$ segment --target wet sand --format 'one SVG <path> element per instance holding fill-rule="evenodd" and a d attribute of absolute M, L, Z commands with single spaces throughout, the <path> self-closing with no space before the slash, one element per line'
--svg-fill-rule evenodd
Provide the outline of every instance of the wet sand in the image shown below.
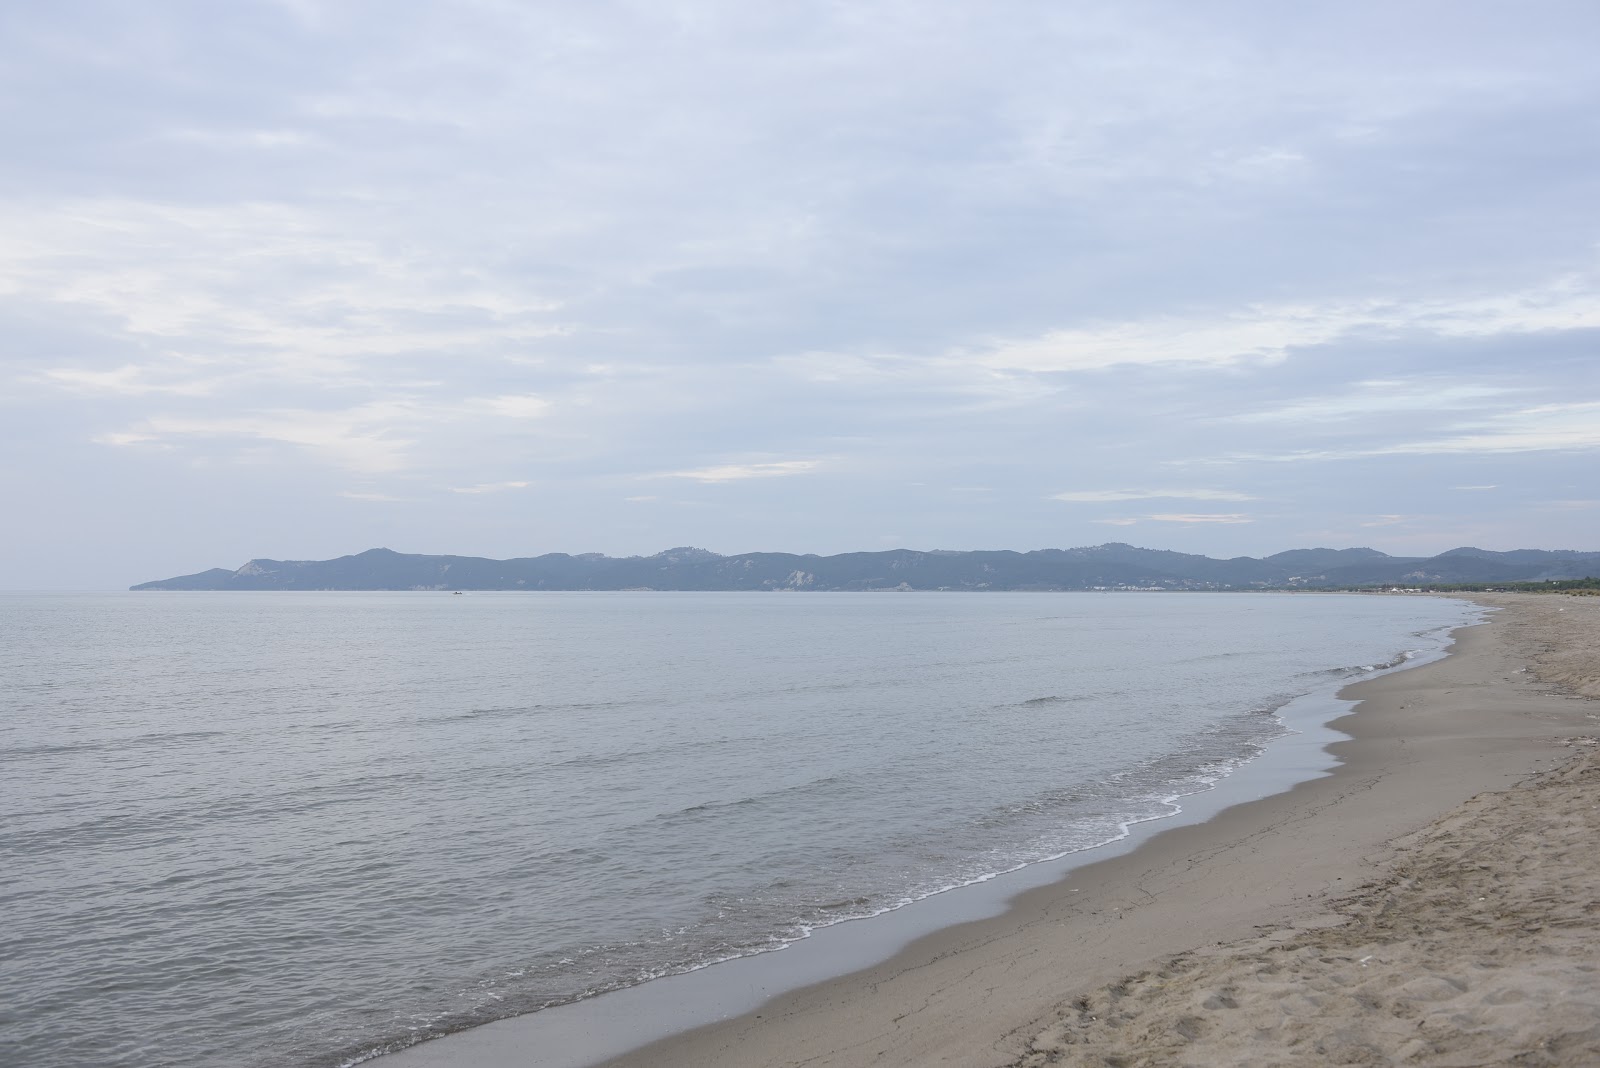
<path fill-rule="evenodd" d="M 882 964 L 774 998 L 753 1012 L 665 1039 L 606 1063 L 624 1068 L 739 1066 L 1103 1065 L 1600 1063 L 1600 973 L 1583 955 L 1600 932 L 1600 763 L 1586 739 L 1600 733 L 1600 677 L 1600 598 L 1498 595 L 1480 600 L 1503 608 L 1489 624 L 1458 631 L 1454 654 L 1438 662 L 1355 684 L 1343 694 L 1361 703 L 1334 726 L 1352 737 L 1332 747 L 1342 763 L 1332 773 L 1281 794 L 1230 807 L 1206 823 L 1161 832 L 1128 854 L 1077 868 L 1063 882 L 1026 892 L 1004 915 L 948 928 L 918 940 Z M 513 1020 L 401 1053 L 407 1064 L 539 1065 L 546 1052 Z"/>

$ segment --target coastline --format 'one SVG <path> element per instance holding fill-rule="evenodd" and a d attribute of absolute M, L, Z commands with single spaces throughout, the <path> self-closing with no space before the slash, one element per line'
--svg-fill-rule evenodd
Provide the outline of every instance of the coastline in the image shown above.
<path fill-rule="evenodd" d="M 1472 599 L 1504 609 L 1490 622 L 1457 630 L 1451 654 L 1438 661 L 1355 683 L 1340 693 L 1360 704 L 1332 725 L 1351 737 L 1330 747 L 1339 762 L 1332 772 L 1275 795 L 1233 805 L 1201 823 L 1159 830 L 1125 854 L 1081 864 L 1059 882 L 1020 893 L 1002 915 L 952 926 L 919 938 L 882 963 L 773 998 L 748 1013 L 657 1041 L 604 1063 L 619 1066 L 830 1064 L 894 1065 L 1056 1063 L 1040 1051 L 1060 1039 L 1071 999 L 1179 953 L 1252 937 L 1263 927 L 1286 931 L 1312 930 L 1341 920 L 1331 904 L 1395 860 L 1392 843 L 1486 790 L 1500 790 L 1559 759 L 1558 740 L 1594 725 L 1577 706 L 1563 703 L 1523 669 L 1537 610 L 1514 597 Z M 513 1019 L 424 1044 L 384 1059 L 394 1065 L 540 1064 L 550 1042 Z M 597 1018 L 586 1025 L 600 1033 L 607 1021 Z"/>

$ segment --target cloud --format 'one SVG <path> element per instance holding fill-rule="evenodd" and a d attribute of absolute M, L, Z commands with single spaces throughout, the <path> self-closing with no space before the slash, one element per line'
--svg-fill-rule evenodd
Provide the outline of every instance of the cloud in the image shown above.
<path fill-rule="evenodd" d="M 1236 491 L 1205 489 L 1172 489 L 1168 490 L 1116 490 L 1064 492 L 1052 495 L 1049 499 L 1071 502 L 1118 502 L 1151 499 L 1181 499 L 1243 502 L 1259 499 L 1254 496 Z"/>
<path fill-rule="evenodd" d="M 506 395 L 486 399 L 482 402 L 493 414 L 519 419 L 532 418 L 543 414 L 550 408 L 550 402 L 542 397 L 532 394 Z"/>
<path fill-rule="evenodd" d="M 1329 309 L 1281 308 L 1254 308 L 1213 319 L 1160 316 L 1143 320 L 1051 331 L 1035 338 L 999 341 L 974 352 L 976 363 L 989 368 L 1047 373 L 1098 370 L 1125 365 L 1185 364 L 1222 367 L 1249 362 L 1270 364 L 1282 361 L 1291 347 L 1326 343 L 1343 333 L 1352 325 Z"/>
<path fill-rule="evenodd" d="M 1470 338 L 1600 328 L 1600 286 L 1589 276 L 1566 275 L 1526 289 L 1473 296 L 1441 296 L 1403 301 L 1383 297 L 1351 302 L 1256 304 L 1214 315 L 1164 316 L 1054 330 L 1032 338 L 999 341 L 950 354 L 950 359 L 969 359 L 985 367 L 1043 373 L 1100 370 L 1123 365 L 1187 365 L 1222 369 L 1243 364 L 1269 365 L 1283 362 L 1293 350 L 1326 345 L 1350 335 L 1395 338 L 1415 333 L 1447 338 Z"/>
<path fill-rule="evenodd" d="M 451 492 L 470 495 L 495 493 L 510 490 L 525 489 L 531 484 L 527 481 L 504 481 L 502 482 L 484 483 L 463 487 L 452 487 Z"/>
<path fill-rule="evenodd" d="M 242 149 L 264 149 L 268 150 L 303 147 L 311 143 L 314 139 L 303 131 L 282 129 L 233 130 L 229 131 L 194 128 L 168 130 L 165 137 L 180 142 L 197 142 L 205 145 L 229 150 Z"/>
<path fill-rule="evenodd" d="M 1147 516 L 1149 520 L 1169 523 L 1192 524 L 1242 524 L 1254 522 L 1253 517 L 1242 514 L 1168 514 L 1155 514 Z"/>
<path fill-rule="evenodd" d="M 162 441 L 160 434 L 155 432 L 125 431 L 121 432 L 110 432 L 98 435 L 91 439 L 93 443 L 119 447 L 148 447 L 160 449 L 169 449 L 173 447 L 170 443 Z"/>
<path fill-rule="evenodd" d="M 1464 485 L 1452 487 L 1454 489 L 1460 491 L 1490 491 L 1500 488 L 1495 484 L 1487 484 L 1483 485 Z"/>
<path fill-rule="evenodd" d="M 669 473 L 663 477 L 685 478 L 707 483 L 717 483 L 759 478 L 777 477 L 808 473 L 821 466 L 821 461 L 811 460 L 798 460 L 757 463 L 721 465 Z"/>
<path fill-rule="evenodd" d="M 570 326 L 552 317 L 560 304 L 504 279 L 489 280 L 479 268 L 451 254 L 420 255 L 396 250 L 378 234 L 361 231 L 352 217 L 310 205 L 253 202 L 217 206 L 104 197 L 24 204 L 0 202 L 0 226 L 9 236 L 0 250 L 0 294 L 106 327 L 122 338 L 158 344 L 165 354 L 132 367 L 45 370 L 44 377 L 67 388 L 127 392 L 211 393 L 215 383 L 187 382 L 198 352 L 212 377 L 231 371 L 241 378 L 316 383 L 347 380 L 362 363 L 405 355 L 428 356 L 506 351 L 565 334 Z"/>
<path fill-rule="evenodd" d="M 1355 388 L 1348 393 L 1301 400 L 1270 409 L 1222 417 L 1223 421 L 1243 423 L 1285 423 L 1332 422 L 1354 418 L 1392 415 L 1397 412 L 1420 411 L 1430 412 L 1490 407 L 1497 400 L 1511 394 L 1529 392 L 1528 388 L 1474 384 L 1449 384 L 1434 377 L 1414 380 L 1374 380 L 1355 383 Z"/>
<path fill-rule="evenodd" d="M 94 440 L 102 444 L 125 447 L 155 443 L 169 446 L 182 439 L 212 440 L 249 439 L 294 446 L 331 463 L 350 470 L 376 473 L 396 471 L 406 466 L 408 448 L 416 442 L 401 429 L 427 418 L 417 404 L 407 401 L 380 401 L 336 411 L 284 410 L 211 418 L 158 415 L 141 421 L 127 431 L 99 435 Z"/>
<path fill-rule="evenodd" d="M 1221 514 L 1161 513 L 1147 515 L 1140 517 L 1117 517 L 1091 520 L 1096 523 L 1115 526 L 1133 526 L 1145 521 L 1182 524 L 1201 524 L 1235 525 L 1255 522 L 1254 518 L 1243 514 Z"/>
<path fill-rule="evenodd" d="M 150 381 L 151 368 L 128 364 L 111 370 L 99 371 L 79 369 L 53 369 L 44 371 L 40 377 L 45 380 L 79 392 L 116 394 L 124 396 L 143 396 L 157 394 L 198 397 L 214 393 L 222 380 L 214 376 L 185 380 Z"/>
<path fill-rule="evenodd" d="M 1542 452 L 1581 452 L 1600 448 L 1600 402 L 1577 402 L 1537 406 L 1494 414 L 1476 422 L 1458 425 L 1455 432 L 1416 440 L 1365 447 L 1330 449 L 1308 449 L 1282 453 L 1242 454 L 1226 458 L 1223 462 L 1238 463 L 1252 460 L 1269 462 L 1326 461 L 1397 455 L 1485 455 Z M 1489 490 L 1498 486 L 1458 486 L 1464 490 Z"/>
<path fill-rule="evenodd" d="M 1389 446 L 1371 450 L 1368 455 L 1484 454 L 1600 449 L 1600 401 L 1537 406 L 1499 415 L 1462 434 Z"/>
<path fill-rule="evenodd" d="M 377 492 L 354 491 L 347 490 L 339 492 L 339 496 L 353 500 L 367 502 L 401 502 L 407 499 Z"/>
<path fill-rule="evenodd" d="M 551 402 L 531 394 L 508 394 L 488 398 L 427 401 L 414 397 L 386 398 L 344 408 L 320 410 L 297 408 L 247 409 L 221 416 L 165 412 L 144 417 L 121 429 L 91 435 L 94 442 L 108 446 L 173 448 L 181 442 L 200 443 L 247 439 L 290 445 L 318 461 L 348 470 L 372 473 L 396 472 L 409 466 L 414 448 L 424 440 L 431 443 L 435 458 L 448 448 L 455 454 L 472 449 L 472 436 L 481 432 L 483 412 L 510 419 L 528 419 L 548 413 Z M 522 488 L 527 483 L 492 483 L 456 488 L 454 492 L 477 493 L 509 488 Z M 141 396 L 142 391 L 117 390 Z"/>

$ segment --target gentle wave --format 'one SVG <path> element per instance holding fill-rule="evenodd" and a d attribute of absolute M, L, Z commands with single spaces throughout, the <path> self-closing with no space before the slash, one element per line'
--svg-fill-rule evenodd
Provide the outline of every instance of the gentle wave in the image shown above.
<path fill-rule="evenodd" d="M 32 599 L 13 609 L 22 639 L 0 651 L 14 694 L 45 695 L 0 722 L 9 804 L 0 839 L 8 863 L 0 988 L 34 1068 L 161 1063 L 257 1068 L 354 1063 L 423 1038 L 792 944 L 812 932 L 1120 839 L 1246 763 L 1286 729 L 1276 712 L 1297 692 L 1333 692 L 1346 674 L 1401 665 L 1394 647 L 1434 647 L 1460 606 L 1372 598 L 1260 599 L 1244 595 L 765 599 L 727 595 L 458 598 L 325 594 L 294 601 L 254 597 Z"/>
<path fill-rule="evenodd" d="M 1109 816 L 1110 828 L 1063 847 L 1014 855 L 965 872 L 955 878 L 888 899 L 865 895 L 817 903 L 775 932 L 746 943 L 720 943 L 702 957 L 637 969 L 629 979 L 587 988 L 566 998 L 548 998 L 535 1005 L 490 1016 L 494 1019 L 562 1005 L 667 976 L 686 973 L 754 954 L 776 952 L 835 924 L 871 919 L 935 896 L 1000 878 L 1035 864 L 1057 861 L 1125 840 L 1138 826 L 1180 815 L 1184 799 L 1210 789 L 1254 760 L 1272 739 L 1287 731 L 1277 714 L 1301 692 L 1279 698 L 1271 705 L 1247 709 L 1230 722 L 1212 726 L 1203 735 L 1223 740 L 1230 750 L 1195 759 L 1193 750 L 1120 771 L 1093 785 L 1010 807 L 1004 813 L 975 821 L 982 827 L 1010 825 L 1017 815 L 1056 811 L 1096 802 L 1116 806 L 1117 814 Z M 724 802 L 706 802 L 656 817 L 668 820 L 775 801 L 786 795 L 841 782 L 840 777 L 830 776 L 804 785 Z M 387 1044 L 363 1050 L 340 1063 L 351 1066 L 431 1038 L 477 1026 L 485 1020 L 440 1020 L 426 1036 L 410 1033 Z M 1420 656 L 1420 650 L 1408 650 L 1374 664 L 1328 669 L 1311 674 L 1348 676 L 1379 673 L 1397 668 Z M 1052 695 L 1018 702 L 1018 706 L 1035 706 L 1071 700 Z M 1203 743 L 1202 735 L 1185 739 L 1185 747 Z M 602 955 L 622 947 L 594 947 Z M 513 1009 L 503 997 L 496 1004 Z M 1263 731 L 1262 718 L 1273 724 Z"/>
<path fill-rule="evenodd" d="M 8 747 L 0 747 L 0 761 L 35 759 L 41 757 L 102 752 L 123 752 L 152 747 L 166 749 L 175 746 L 227 736 L 229 732 L 214 730 L 176 732 L 159 732 L 122 738 L 101 739 L 76 742 Z"/>
<path fill-rule="evenodd" d="M 1394 669 L 1403 665 L 1420 655 L 1419 650 L 1406 650 L 1385 661 L 1374 663 L 1342 666 L 1318 670 L 1306 674 L 1337 677 L 1351 677 Z"/>
<path fill-rule="evenodd" d="M 743 941 L 713 943 L 701 956 L 632 967 L 630 974 L 607 983 L 590 985 L 565 997 L 545 997 L 519 1004 L 510 993 L 496 997 L 492 1005 L 500 1011 L 434 1020 L 424 1035 L 411 1031 L 386 1043 L 347 1055 L 340 1063 L 351 1066 L 431 1038 L 478 1026 L 490 1020 L 555 1007 L 671 975 L 683 974 L 755 954 L 779 951 L 835 924 L 871 919 L 935 896 L 997 879 L 1034 864 L 1056 861 L 1124 840 L 1137 826 L 1181 814 L 1183 798 L 1205 791 L 1255 758 L 1283 728 L 1261 731 L 1260 713 L 1275 714 L 1275 710 L 1256 709 L 1242 715 L 1239 723 L 1208 733 L 1214 737 L 1249 734 L 1244 750 L 1225 756 L 1221 751 L 1203 758 L 1177 755 L 1126 770 L 1079 790 L 1041 798 L 976 823 L 983 828 L 1013 824 L 1017 815 L 1104 806 L 1104 815 L 1075 841 L 1045 849 L 997 856 L 943 881 L 934 882 L 892 897 L 862 895 L 814 904 L 773 930 Z M 800 786 L 727 802 L 704 803 L 657 817 L 667 820 L 779 800 L 782 796 L 839 782 L 838 776 Z M 616 960 L 639 943 L 590 947 L 590 954 Z M 1242 730 L 1244 716 L 1252 721 L 1254 729 Z"/>

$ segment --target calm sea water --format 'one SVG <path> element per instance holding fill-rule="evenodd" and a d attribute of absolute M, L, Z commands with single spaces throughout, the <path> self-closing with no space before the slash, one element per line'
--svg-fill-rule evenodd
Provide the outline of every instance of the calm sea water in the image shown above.
<path fill-rule="evenodd" d="M 1271 713 L 1293 696 L 1332 688 L 1409 652 L 1435 650 L 1473 611 L 1463 603 L 1427 598 L 1197 594 L 251 594 L 0 595 L 0 1062 L 33 1065 L 342 1065 L 433 1035 L 725 958 L 778 947 L 814 928 L 1112 839 L 1244 762 L 1284 727 Z"/>

